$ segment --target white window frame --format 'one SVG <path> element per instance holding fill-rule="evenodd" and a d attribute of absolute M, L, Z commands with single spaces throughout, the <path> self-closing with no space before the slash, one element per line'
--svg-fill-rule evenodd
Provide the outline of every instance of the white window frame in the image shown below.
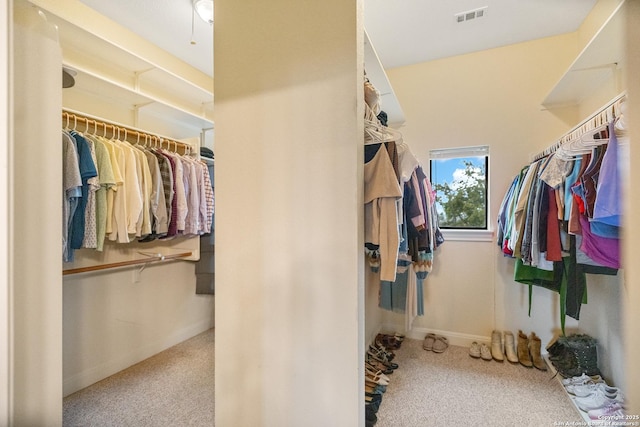
<path fill-rule="evenodd" d="M 490 171 L 490 150 L 488 145 L 481 146 L 474 146 L 450 148 L 434 149 L 429 151 L 429 168 L 431 169 L 431 160 L 447 159 L 469 157 L 487 157 L 487 171 L 486 169 L 487 184 L 486 205 L 487 225 L 487 229 L 454 229 L 440 228 L 445 241 L 493 241 L 494 237 L 493 224 L 491 220 L 490 199 L 490 188 L 489 184 L 491 181 L 489 177 Z M 431 170 L 429 175 L 431 178 Z"/>

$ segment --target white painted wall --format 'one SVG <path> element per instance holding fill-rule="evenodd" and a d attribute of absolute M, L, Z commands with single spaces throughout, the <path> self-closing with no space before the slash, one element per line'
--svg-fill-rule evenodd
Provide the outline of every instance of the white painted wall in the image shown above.
<path fill-rule="evenodd" d="M 58 425 L 62 424 L 61 391 L 62 375 L 60 368 L 62 361 L 62 283 L 60 271 L 62 229 L 52 224 L 62 224 L 62 201 L 60 197 L 62 174 L 59 121 L 56 116 L 62 104 L 60 74 L 61 54 L 55 29 L 39 16 L 36 10 L 23 2 L 14 2 L 12 83 L 15 96 L 12 103 L 14 137 L 8 147 L 10 163 L 9 169 L 10 195 L 8 244 L 11 312 L 10 319 L 12 338 L 10 360 L 11 425 Z"/>
<path fill-rule="evenodd" d="M 9 265 L 8 242 L 8 214 L 10 188 L 8 179 L 9 175 L 8 164 L 8 148 L 12 126 L 12 122 L 9 115 L 9 73 L 11 57 L 9 53 L 9 36 L 12 31 L 12 21 L 8 1 L 0 0 L 0 25 L 3 29 L 0 33 L 0 57 L 4 66 L 0 68 L 0 122 L 3 130 L 0 134 L 0 223 L 3 227 L 0 233 L 0 425 L 9 425 L 9 410 L 10 406 L 9 389 L 9 366 L 10 332 L 9 315 L 10 311 L 9 292 L 9 280 L 8 269 Z"/>
<path fill-rule="evenodd" d="M 640 170 L 636 167 L 631 167 L 625 200 L 627 200 L 626 210 L 625 235 L 623 258 L 626 265 L 624 287 L 621 292 L 624 311 L 623 335 L 625 344 L 625 370 L 627 381 L 626 393 L 627 414 L 640 414 L 640 366 L 637 361 L 640 350 L 640 334 L 638 334 L 638 325 L 640 325 L 640 278 L 640 256 L 637 249 L 637 243 L 640 239 L 640 225 L 638 221 L 638 213 L 640 209 L 640 187 L 634 184 L 640 181 Z M 638 76 L 640 72 L 640 46 L 637 42 L 640 38 L 640 2 L 631 1 L 627 4 L 626 47 L 628 65 L 627 72 L 628 80 L 629 110 L 628 114 L 630 126 L 630 165 L 640 165 L 640 148 L 637 143 L 640 139 L 640 80 L 630 76 Z"/>
<path fill-rule="evenodd" d="M 63 318 L 64 333 L 63 338 L 63 390 L 66 395 L 92 384 L 174 345 L 213 327 L 213 295 L 195 295 L 195 266 L 192 262 L 177 261 L 164 264 L 151 264 L 138 275 L 139 267 L 86 274 L 65 276 L 63 290 L 64 313 Z"/>
<path fill-rule="evenodd" d="M 363 301 L 362 171 L 363 61 L 360 1 L 299 2 L 295 0 L 249 1 L 218 0 L 216 4 L 215 48 L 216 110 L 216 216 L 219 226 L 216 233 L 216 425 L 220 427 L 265 426 L 354 426 L 363 425 L 362 382 L 364 320 Z"/>

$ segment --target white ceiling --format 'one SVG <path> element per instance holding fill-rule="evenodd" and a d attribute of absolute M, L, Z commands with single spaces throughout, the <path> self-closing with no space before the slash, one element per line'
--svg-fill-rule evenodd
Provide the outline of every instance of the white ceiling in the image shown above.
<path fill-rule="evenodd" d="M 595 4 L 597 0 L 365 0 L 365 27 L 385 69 L 483 50 L 575 31 L 583 21 Z M 486 7 L 485 16 L 461 23 L 456 23 L 455 14 Z"/>
<path fill-rule="evenodd" d="M 597 0 L 364 0 L 365 10 L 365 26 L 370 39 L 385 69 L 492 48 L 539 38 L 575 31 L 595 4 Z M 190 44 L 192 16 L 191 0 L 80 0 L 85 4 L 119 23 L 206 73 L 213 76 L 213 44 L 212 27 L 195 16 L 194 35 L 195 45 Z M 486 6 L 486 16 L 458 24 L 453 16 L 457 13 L 468 11 Z"/>
<path fill-rule="evenodd" d="M 193 38 L 196 44 L 191 44 L 192 36 L 192 0 L 79 0 L 83 3 L 165 50 L 209 75 L 213 77 L 213 27 L 202 20 L 196 15 L 193 24 L 194 33 Z"/>

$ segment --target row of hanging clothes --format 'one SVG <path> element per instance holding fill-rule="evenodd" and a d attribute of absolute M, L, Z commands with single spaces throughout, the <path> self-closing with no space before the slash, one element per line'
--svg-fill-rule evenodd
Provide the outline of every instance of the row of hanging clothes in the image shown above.
<path fill-rule="evenodd" d="M 379 308 L 405 314 L 405 326 L 408 331 L 415 317 L 424 315 L 423 282 L 432 269 L 435 251 L 444 241 L 438 225 L 438 217 L 435 208 L 435 193 L 419 162 L 399 132 L 386 126 L 386 114 L 381 109 L 379 92 L 365 76 L 364 92 L 365 96 L 364 198 L 365 208 L 365 249 L 368 265 L 379 282 Z"/>
<path fill-rule="evenodd" d="M 127 142 L 133 135 L 125 128 L 91 119 L 73 113 L 63 112 L 62 148 L 63 152 L 63 215 L 62 234 L 63 262 L 73 262 L 75 250 L 85 248 L 103 251 L 105 239 L 116 243 L 147 242 L 157 239 L 170 239 L 179 236 L 197 236 L 210 232 L 214 208 L 214 195 L 209 172 L 206 164 L 189 156 L 188 145 L 173 140 L 173 144 L 154 135 L 138 132 L 134 143 Z M 83 123 L 84 132 L 80 132 L 78 123 Z M 107 139 L 107 127 L 113 135 Z M 181 146 L 185 154 L 177 153 Z"/>
<path fill-rule="evenodd" d="M 586 274 L 616 275 L 620 266 L 620 229 L 622 225 L 622 179 L 625 175 L 627 156 L 622 154 L 627 146 L 623 108 L 625 98 L 622 94 L 536 157 L 515 176 L 502 201 L 498 216 L 498 244 L 505 256 L 515 258 L 514 281 L 529 285 L 529 316 L 532 303 L 532 286 L 541 286 L 559 293 L 561 326 L 564 333 L 565 315 L 579 320 L 581 305 L 587 302 L 587 287 Z"/>

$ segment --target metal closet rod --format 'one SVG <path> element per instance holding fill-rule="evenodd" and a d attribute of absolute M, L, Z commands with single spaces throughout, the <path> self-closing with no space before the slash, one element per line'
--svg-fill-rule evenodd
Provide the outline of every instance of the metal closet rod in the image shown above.
<path fill-rule="evenodd" d="M 173 146 L 175 152 L 178 152 L 178 148 L 182 148 L 182 154 L 192 153 L 192 145 L 186 143 L 177 141 L 163 136 L 153 134 L 146 131 L 106 120 L 101 118 L 68 109 L 62 109 L 62 124 L 77 130 L 78 124 L 84 125 L 84 132 L 89 132 L 93 125 L 96 134 L 103 134 L 106 138 L 108 134 L 112 137 L 117 135 L 131 143 L 137 143 L 145 145 L 154 144 L 158 144 L 162 147 L 163 142 L 169 150 Z M 103 132 L 98 131 L 102 126 Z"/>
<path fill-rule="evenodd" d="M 578 124 L 568 131 L 552 145 L 547 148 L 533 157 L 533 161 L 536 161 L 553 153 L 561 146 L 565 143 L 565 138 L 575 132 L 580 130 L 581 127 L 596 119 L 603 114 L 606 114 L 609 108 L 613 108 L 612 113 L 614 117 L 618 117 L 620 113 L 619 109 L 621 103 L 626 101 L 626 91 L 618 95 Z"/>
<path fill-rule="evenodd" d="M 174 260 L 180 258 L 184 258 L 192 256 L 192 252 L 181 252 L 183 253 L 167 254 L 168 255 L 160 254 L 155 254 L 147 258 L 124 261 L 97 265 L 63 270 L 63 275 L 68 275 L 116 268 L 128 266 L 144 264 L 144 265 L 152 263 Z M 142 254 L 146 254 L 141 252 Z"/>

